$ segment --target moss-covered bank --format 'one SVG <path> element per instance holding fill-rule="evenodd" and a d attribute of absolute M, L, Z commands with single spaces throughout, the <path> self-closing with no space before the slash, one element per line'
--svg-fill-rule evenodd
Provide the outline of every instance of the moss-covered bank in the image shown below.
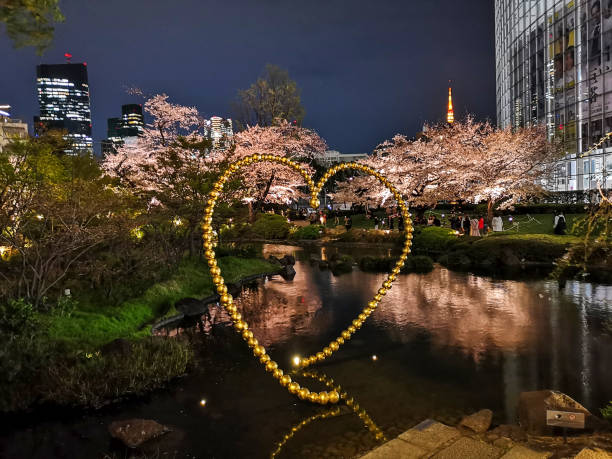
<path fill-rule="evenodd" d="M 161 387 L 172 379 L 186 372 L 193 353 L 188 338 L 170 339 L 151 336 L 151 322 L 174 312 L 174 303 L 181 298 L 190 297 L 202 298 L 214 294 L 212 281 L 206 265 L 202 261 L 185 260 L 169 278 L 150 287 L 141 295 L 126 301 L 115 307 L 102 308 L 74 302 L 71 307 L 46 313 L 37 313 L 25 302 L 19 300 L 0 307 L 3 345 L 0 349 L 0 411 L 5 412 L 30 409 L 45 403 L 73 406 L 97 407 L 129 395 L 140 394 Z M 262 259 L 228 256 L 217 259 L 227 282 L 231 283 L 248 276 L 265 272 L 275 272 L 278 267 Z"/>

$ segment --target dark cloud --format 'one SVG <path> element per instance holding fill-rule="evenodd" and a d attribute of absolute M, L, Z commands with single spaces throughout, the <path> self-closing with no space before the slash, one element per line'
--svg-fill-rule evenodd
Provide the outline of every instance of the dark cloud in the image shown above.
<path fill-rule="evenodd" d="M 238 89 L 246 87 L 258 77 L 267 62 L 286 67 L 300 86 L 307 113 L 305 124 L 317 130 L 333 148 L 346 152 L 370 151 L 380 142 L 398 132 L 411 135 L 418 131 L 424 121 L 441 121 L 445 114 L 447 83 L 452 78 L 456 116 L 474 113 L 478 118 L 495 118 L 494 46 L 494 22 L 493 3 L 489 0 L 422 0 L 418 1 L 360 0 L 218 0 L 176 0 L 172 2 L 152 0 L 111 0 L 99 1 L 63 0 L 62 5 L 67 21 L 59 26 L 53 46 L 41 59 L 31 50 L 14 50 L 4 34 L 0 39 L 3 69 L 0 73 L 0 103 L 9 102 L 15 114 L 30 121 L 38 110 L 35 95 L 35 64 L 61 62 L 64 51 L 71 51 L 75 60 L 88 62 L 95 142 L 105 137 L 106 118 L 119 115 L 121 105 L 135 100 L 124 91 L 126 87 L 137 86 L 149 93 L 167 92 L 174 102 L 196 106 L 206 115 L 230 116 L 230 103 Z"/>

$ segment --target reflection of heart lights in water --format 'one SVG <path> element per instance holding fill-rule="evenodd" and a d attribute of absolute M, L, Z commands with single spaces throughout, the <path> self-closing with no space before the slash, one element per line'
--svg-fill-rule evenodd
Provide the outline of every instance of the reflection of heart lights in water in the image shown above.
<path fill-rule="evenodd" d="M 310 207 L 317 209 L 320 204 L 317 196 L 330 177 L 345 169 L 351 169 L 372 176 L 389 189 L 398 204 L 406 226 L 406 235 L 402 253 L 397 263 L 372 300 L 368 303 L 357 317 L 339 336 L 320 351 L 308 357 L 299 359 L 299 366 L 303 368 L 326 359 L 339 349 L 362 326 L 364 322 L 378 306 L 379 302 L 391 287 L 393 282 L 397 277 L 410 251 L 412 235 L 412 227 L 408 208 L 401 195 L 385 177 L 376 171 L 364 165 L 353 163 L 341 163 L 328 170 L 316 185 L 307 171 L 298 164 L 284 157 L 256 154 L 244 158 L 229 165 L 215 183 L 208 199 L 202 226 L 205 252 L 213 282 L 220 297 L 220 302 L 225 308 L 232 320 L 235 329 L 247 343 L 253 353 L 280 384 L 292 394 L 297 395 L 300 399 L 324 405 L 328 403 L 336 403 L 342 398 L 337 390 L 317 392 L 313 392 L 293 381 L 290 375 L 286 374 L 268 355 L 265 347 L 261 345 L 238 311 L 228 290 L 215 257 L 214 246 L 215 235 L 211 225 L 215 206 L 225 183 L 235 173 L 245 166 L 263 161 L 280 163 L 291 168 L 302 176 L 311 191 Z"/>
<path fill-rule="evenodd" d="M 341 386 L 336 384 L 333 379 L 324 374 L 311 371 L 299 371 L 298 376 L 311 378 L 325 384 L 327 388 L 335 390 L 339 393 L 341 398 L 346 404 L 362 421 L 364 425 L 374 436 L 377 441 L 387 441 L 387 439 L 382 431 L 374 422 L 368 414 L 365 409 L 361 408 L 357 402 L 345 392 L 343 391 Z M 275 458 L 279 454 L 286 443 L 301 429 L 314 421 L 325 419 L 337 416 L 343 412 L 340 406 L 333 409 L 318 413 L 307 418 L 292 427 L 287 434 L 285 434 L 282 441 L 278 443 L 277 448 L 271 453 L 271 458 Z"/>

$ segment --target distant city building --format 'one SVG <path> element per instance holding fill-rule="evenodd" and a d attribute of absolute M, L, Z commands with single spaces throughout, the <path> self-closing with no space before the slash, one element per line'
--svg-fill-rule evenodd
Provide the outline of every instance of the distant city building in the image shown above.
<path fill-rule="evenodd" d="M 128 143 L 135 142 L 136 138 L 144 132 L 144 119 L 142 105 L 138 104 L 127 104 L 122 106 L 122 114 L 121 118 L 109 118 L 107 121 L 107 138 L 102 141 L 102 154 L 105 155 L 116 152 L 118 148 Z"/>
<path fill-rule="evenodd" d="M 233 138 L 232 119 L 224 119 L 217 116 L 213 116 L 207 122 L 208 134 L 213 144 L 213 148 L 218 149 L 224 149 L 228 147 Z"/>
<path fill-rule="evenodd" d="M 452 96 L 451 87 L 449 87 L 448 90 L 448 97 L 447 118 L 447 123 L 450 124 L 454 123 L 454 113 L 453 109 Z"/>
<path fill-rule="evenodd" d="M 218 149 L 226 149 L 233 138 L 232 119 L 224 119 L 217 116 L 212 116 L 206 123 L 207 133 L 213 144 L 213 148 Z"/>
<path fill-rule="evenodd" d="M 127 104 L 122 106 L 122 125 L 120 135 L 122 137 L 133 137 L 141 135 L 144 130 L 144 119 L 142 105 L 140 104 Z"/>
<path fill-rule="evenodd" d="M 0 152 L 2 151 L 4 146 L 9 143 L 12 139 L 19 138 L 26 138 L 28 135 L 28 124 L 20 120 L 11 118 L 9 111 L 10 107 L 9 105 L 0 105 Z"/>
<path fill-rule="evenodd" d="M 71 147 L 65 151 L 69 154 L 93 153 L 92 131 L 89 88 L 86 63 L 65 63 L 67 64 L 37 65 L 37 92 L 40 109 L 40 115 L 34 117 L 34 128 L 37 135 L 49 130 L 61 130 L 66 132 L 65 138 L 70 142 Z"/>
<path fill-rule="evenodd" d="M 335 150 L 327 150 L 322 157 L 318 159 L 318 162 L 321 166 L 328 167 L 341 162 L 350 162 L 357 161 L 361 159 L 367 158 L 368 154 L 366 153 L 343 154 Z"/>

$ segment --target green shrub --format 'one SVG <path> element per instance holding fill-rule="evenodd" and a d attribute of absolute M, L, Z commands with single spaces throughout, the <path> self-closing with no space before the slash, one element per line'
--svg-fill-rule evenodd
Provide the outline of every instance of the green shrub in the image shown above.
<path fill-rule="evenodd" d="M 399 257 L 377 257 L 368 256 L 360 258 L 359 262 L 360 270 L 368 272 L 390 272 L 395 266 Z M 403 273 L 415 272 L 424 273 L 433 270 L 434 266 L 433 260 L 427 256 L 408 256 L 406 259 L 401 271 Z"/>
<path fill-rule="evenodd" d="M 369 272 L 388 272 L 392 270 L 394 265 L 397 263 L 397 258 L 387 257 L 382 257 L 364 256 L 359 261 L 359 266 L 362 271 Z"/>
<path fill-rule="evenodd" d="M 413 235 L 412 246 L 413 252 L 426 253 L 439 253 L 447 250 L 459 241 L 457 236 L 454 231 L 447 228 L 432 226 L 420 228 L 415 228 Z"/>
<path fill-rule="evenodd" d="M 610 402 L 607 406 L 600 410 L 601 413 L 604 418 L 610 421 L 612 421 L 612 401 L 610 401 Z"/>
<path fill-rule="evenodd" d="M 320 238 L 322 235 L 323 227 L 320 225 L 309 225 L 305 226 L 297 227 L 292 227 L 292 231 L 290 231 L 289 238 L 293 240 L 312 240 Z"/>
<path fill-rule="evenodd" d="M 251 229 L 251 225 L 247 223 L 237 223 L 229 225 L 222 225 L 219 232 L 220 238 L 226 240 L 230 240 L 241 239 L 245 237 L 250 233 Z"/>
<path fill-rule="evenodd" d="M 356 242 L 379 243 L 401 243 L 405 237 L 405 233 L 397 231 L 389 232 L 382 230 L 351 229 L 351 230 L 341 234 L 338 236 L 338 240 L 344 242 Z"/>
<path fill-rule="evenodd" d="M 339 275 L 351 272 L 353 267 L 354 259 L 348 255 L 340 255 L 336 253 L 330 257 L 329 266 L 331 270 L 334 275 Z"/>
<path fill-rule="evenodd" d="M 262 245 L 228 243 L 229 244 L 221 244 L 215 248 L 215 253 L 217 258 L 229 256 L 232 256 L 240 258 L 256 258 L 262 256 Z"/>
<path fill-rule="evenodd" d="M 289 233 L 290 224 L 287 220 L 287 218 L 276 214 L 261 214 L 251 228 L 251 231 L 254 236 L 266 239 L 285 239 Z"/>
<path fill-rule="evenodd" d="M 432 271 L 434 267 L 434 262 L 430 257 L 426 256 L 421 256 L 417 255 L 417 256 L 408 257 L 407 260 L 410 260 L 411 270 L 418 273 L 424 273 Z M 406 268 L 407 263 L 403 268 Z M 404 271 L 404 269 L 401 270 Z"/>

